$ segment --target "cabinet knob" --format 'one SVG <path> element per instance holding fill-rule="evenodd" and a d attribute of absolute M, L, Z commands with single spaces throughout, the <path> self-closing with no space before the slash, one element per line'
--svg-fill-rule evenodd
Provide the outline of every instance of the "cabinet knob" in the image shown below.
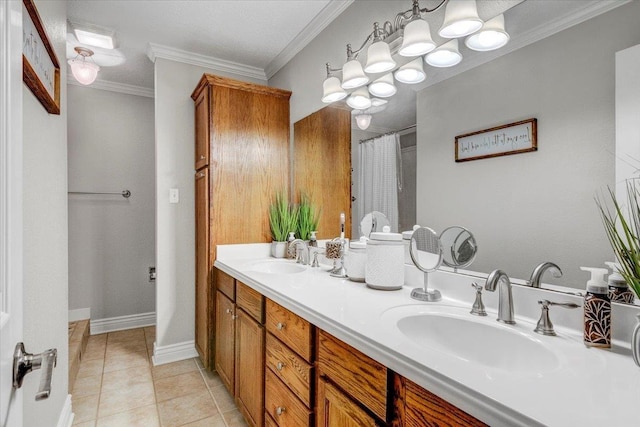
<path fill-rule="evenodd" d="M 285 328 L 285 324 L 280 322 L 276 325 L 277 330 L 281 331 L 282 330 Z"/>
<path fill-rule="evenodd" d="M 205 176 L 206 175 L 202 172 L 200 172 L 196 174 L 197 179 L 198 178 L 201 178 Z"/>
<path fill-rule="evenodd" d="M 285 412 L 286 408 L 281 406 L 278 406 L 276 409 L 276 414 L 279 416 L 283 414 Z"/>
<path fill-rule="evenodd" d="M 200 160 L 205 160 L 206 159 L 205 155 L 200 155 Z"/>
<path fill-rule="evenodd" d="M 283 367 L 284 369 L 285 364 L 281 362 L 278 362 L 276 366 L 276 367 L 278 371 L 282 371 Z"/>

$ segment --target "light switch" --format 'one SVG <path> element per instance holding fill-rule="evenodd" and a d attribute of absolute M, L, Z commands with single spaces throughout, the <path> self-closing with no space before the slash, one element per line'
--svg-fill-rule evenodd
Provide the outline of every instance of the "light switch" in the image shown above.
<path fill-rule="evenodd" d="M 175 188 L 171 188 L 170 191 L 170 197 L 169 202 L 172 203 L 179 203 L 179 189 Z"/>

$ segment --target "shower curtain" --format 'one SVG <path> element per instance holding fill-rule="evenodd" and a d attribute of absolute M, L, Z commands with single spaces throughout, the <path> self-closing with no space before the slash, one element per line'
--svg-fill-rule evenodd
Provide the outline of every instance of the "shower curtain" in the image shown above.
<path fill-rule="evenodd" d="M 399 134 L 383 135 L 359 144 L 360 156 L 359 203 L 358 208 L 361 215 L 374 211 L 382 212 L 389 220 L 392 232 L 398 232 L 398 188 L 400 184 L 398 176 L 398 163 Z"/>

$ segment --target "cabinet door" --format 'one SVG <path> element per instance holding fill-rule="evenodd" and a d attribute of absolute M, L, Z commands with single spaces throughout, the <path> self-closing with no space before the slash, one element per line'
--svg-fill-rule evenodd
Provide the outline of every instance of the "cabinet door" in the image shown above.
<path fill-rule="evenodd" d="M 236 324 L 236 354 L 235 389 L 236 401 L 242 414 L 251 426 L 262 426 L 264 414 L 264 342 L 265 338 L 264 327 L 241 309 L 237 309 Z"/>
<path fill-rule="evenodd" d="M 320 377 L 317 387 L 317 407 L 318 427 L 375 427 L 376 423 L 375 419 L 367 413 L 344 394 L 331 383 L 326 380 L 325 377 Z"/>
<path fill-rule="evenodd" d="M 209 303 L 211 290 L 210 285 L 209 242 L 209 223 L 208 219 L 209 211 L 209 200 L 208 167 L 195 174 L 195 210 L 196 214 L 195 223 L 196 256 L 195 309 L 195 345 L 204 366 L 208 369 L 210 365 L 210 350 L 211 328 L 212 322 Z"/>
<path fill-rule="evenodd" d="M 215 362 L 215 367 L 222 381 L 233 396 L 234 394 L 235 354 L 235 304 L 221 292 L 217 292 L 216 299 Z"/>
<path fill-rule="evenodd" d="M 209 88 L 204 88 L 195 100 L 195 169 L 197 170 L 209 164 L 209 128 L 210 130 L 209 123 L 210 118 L 209 109 Z"/>

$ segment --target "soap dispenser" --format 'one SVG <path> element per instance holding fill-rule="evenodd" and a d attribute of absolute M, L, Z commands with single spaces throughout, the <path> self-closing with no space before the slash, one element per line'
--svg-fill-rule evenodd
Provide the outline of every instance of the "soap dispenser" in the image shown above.
<path fill-rule="evenodd" d="M 291 245 L 291 244 L 295 239 L 295 232 L 290 232 L 289 235 L 287 243 L 287 249 L 286 253 L 288 259 L 295 259 L 296 257 L 296 248 Z"/>
<path fill-rule="evenodd" d="M 584 342 L 587 347 L 611 348 L 611 304 L 608 292 L 608 287 L 604 280 L 604 275 L 608 273 L 607 269 L 599 268 L 594 268 L 580 267 L 582 270 L 591 272 L 591 278 L 587 283 L 587 292 L 584 301 Z"/>
<path fill-rule="evenodd" d="M 628 304 L 634 304 L 634 294 L 630 290 L 623 276 L 620 274 L 621 268 L 620 264 L 616 262 L 604 262 L 613 271 L 608 277 L 608 292 L 611 302 L 616 302 Z"/>
<path fill-rule="evenodd" d="M 310 247 L 318 247 L 317 239 L 316 235 L 317 231 L 311 231 L 310 234 L 311 234 L 310 239 L 308 245 Z"/>

